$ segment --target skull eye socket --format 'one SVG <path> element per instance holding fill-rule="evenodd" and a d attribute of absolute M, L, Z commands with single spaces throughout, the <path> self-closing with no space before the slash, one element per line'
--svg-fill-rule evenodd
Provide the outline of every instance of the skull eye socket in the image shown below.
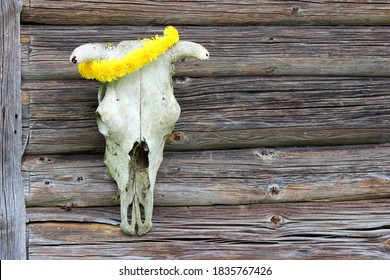
<path fill-rule="evenodd" d="M 76 56 L 74 56 L 71 58 L 71 62 L 74 64 L 77 64 L 77 61 Z"/>

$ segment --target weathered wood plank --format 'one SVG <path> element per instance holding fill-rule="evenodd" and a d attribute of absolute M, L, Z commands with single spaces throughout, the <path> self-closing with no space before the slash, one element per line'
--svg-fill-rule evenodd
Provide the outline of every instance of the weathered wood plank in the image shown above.
<path fill-rule="evenodd" d="M 210 26 L 196 27 L 178 27 L 182 39 L 194 41 L 200 43 L 208 49 L 211 56 L 209 62 L 201 62 L 193 60 L 183 63 L 176 63 L 178 76 L 222 76 L 275 75 L 330 75 L 353 76 L 390 76 L 390 27 L 302 27 L 280 26 L 267 27 L 263 26 L 230 26 L 214 27 Z M 24 26 L 22 30 L 22 74 L 24 79 L 76 79 L 80 78 L 76 67 L 69 62 L 69 56 L 74 48 L 84 43 L 91 42 L 116 42 L 124 40 L 132 40 L 162 33 L 163 27 L 96 26 L 80 28 L 76 26 Z"/>
<path fill-rule="evenodd" d="M 390 102 L 389 94 L 390 78 L 313 77 L 220 77 L 218 78 L 179 78 L 175 80 L 175 94 L 182 109 L 180 118 L 166 148 L 170 150 L 188 150 L 257 147 L 293 146 L 300 145 L 324 145 L 378 143 L 390 141 Z M 25 81 L 23 84 L 24 112 L 30 115 L 24 118 L 24 127 L 28 127 L 29 140 L 26 153 L 31 154 L 50 154 L 104 151 L 104 140 L 96 126 L 95 115 L 98 83 L 91 81 Z"/>
<path fill-rule="evenodd" d="M 0 24 L 1 28 L 0 37 L 0 98 L 0 218 L 0 259 L 26 259 L 26 225 L 25 206 L 22 182 L 21 167 L 22 146 L 21 143 L 22 134 L 21 111 L 21 79 L 20 32 L 20 14 L 22 6 L 20 1 L 6 0 L 0 2 Z"/>
<path fill-rule="evenodd" d="M 153 220 L 154 225 L 150 233 L 141 237 L 133 237 L 123 234 L 119 228 L 119 208 L 76 208 L 72 209 L 48 208 L 28 208 L 29 224 L 29 259 L 103 259 L 107 258 L 122 259 L 390 259 L 390 200 L 380 200 L 328 203 L 309 203 L 299 204 L 293 203 L 231 206 L 193 207 L 156 207 Z"/>
<path fill-rule="evenodd" d="M 58 24 L 114 24 L 137 25 L 169 24 L 212 25 L 240 24 L 285 25 L 386 25 L 390 25 L 390 9 L 387 1 L 284 1 L 245 1 L 241 0 L 227 1 L 102 1 L 79 1 L 71 0 L 61 1 L 39 0 L 25 0 L 22 15 L 22 22 L 27 23 Z"/>
<path fill-rule="evenodd" d="M 351 200 L 390 197 L 390 145 L 385 145 L 315 148 L 246 149 L 194 152 L 166 152 L 158 174 L 155 190 L 155 204 L 161 206 L 175 206 L 229 204 L 238 204 L 320 200 L 324 201 Z M 111 206 L 118 205 L 116 185 L 107 174 L 103 161 L 103 155 L 59 155 L 57 156 L 30 156 L 24 157 L 23 165 L 26 202 L 28 206 L 62 206 L 66 207 L 79 206 Z"/>

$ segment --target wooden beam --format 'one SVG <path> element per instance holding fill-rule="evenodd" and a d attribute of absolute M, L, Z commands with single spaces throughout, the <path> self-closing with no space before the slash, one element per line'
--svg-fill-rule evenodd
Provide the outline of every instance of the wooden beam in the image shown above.
<path fill-rule="evenodd" d="M 390 109 L 389 78 L 333 77 L 217 77 L 212 78 L 175 78 L 175 94 L 182 110 L 174 132 L 167 142 L 166 150 L 193 150 L 259 147 L 362 144 L 390 142 Z M 96 126 L 95 112 L 97 105 L 97 94 L 99 83 L 92 81 L 79 80 L 75 81 L 24 81 L 23 86 L 24 114 L 23 123 L 25 138 L 29 139 L 26 152 L 30 154 L 46 154 L 103 152 L 105 143 Z"/>
<path fill-rule="evenodd" d="M 389 27 L 311 27 L 277 26 L 268 27 L 262 26 L 225 26 L 217 27 L 213 26 L 191 27 L 177 26 L 183 40 L 190 40 L 201 44 L 210 51 L 210 60 L 206 62 L 191 60 L 181 63 L 176 63 L 176 75 L 197 77 L 214 76 L 282 75 L 325 76 L 390 76 L 390 37 Z M 23 26 L 22 33 L 23 44 L 22 61 L 23 79 L 81 79 L 76 66 L 70 64 L 69 57 L 74 48 L 88 42 L 117 42 L 125 40 L 133 40 L 163 33 L 163 27 L 135 26 L 95 26 L 82 28 L 75 26 L 34 26 Z"/>
<path fill-rule="evenodd" d="M 36 23 L 57 25 L 77 24 L 81 25 L 102 24 L 145 25 L 167 24 L 210 25 L 246 25 L 251 24 L 260 25 L 390 25 L 390 9 L 387 1 L 278 1 L 274 0 L 268 1 L 246 1 L 242 0 L 234 1 L 150 1 L 82 1 L 68 0 L 62 1 L 40 0 L 29 0 L 24 2 L 22 17 L 22 23 Z"/>
<path fill-rule="evenodd" d="M 155 204 L 159 206 L 178 206 L 199 205 L 289 202 L 352 200 L 390 197 L 390 145 L 361 145 L 337 147 L 258 149 L 247 149 L 192 152 L 166 152 L 158 174 L 155 190 Z M 25 192 L 27 205 L 36 207 L 41 206 L 82 207 L 91 206 L 114 206 L 119 204 L 116 185 L 108 175 L 103 160 L 103 155 L 41 155 L 39 156 L 25 156 L 23 164 Z"/>
<path fill-rule="evenodd" d="M 21 166 L 22 147 L 21 142 L 22 135 L 21 114 L 21 80 L 20 29 L 20 14 L 22 7 L 21 1 L 3 0 L 0 3 L 0 54 L 0 153 L 0 241 L 0 259 L 26 259 L 26 224 L 24 194 L 22 185 Z"/>
<path fill-rule="evenodd" d="M 119 225 L 119 208 L 75 208 L 71 209 L 51 208 L 28 208 L 29 226 L 29 259 L 210 259 L 364 259 L 390 259 L 390 225 L 388 217 L 390 213 L 390 201 L 386 199 L 348 202 L 263 204 L 259 205 L 192 207 L 158 207 L 154 208 L 153 227 L 149 233 L 141 237 L 128 236 L 121 232 Z"/>

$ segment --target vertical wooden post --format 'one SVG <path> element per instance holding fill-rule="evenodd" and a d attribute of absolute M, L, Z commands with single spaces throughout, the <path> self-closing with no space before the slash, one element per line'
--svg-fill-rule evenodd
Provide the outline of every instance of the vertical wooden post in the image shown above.
<path fill-rule="evenodd" d="M 21 158 L 22 154 L 21 133 L 21 58 L 20 35 L 20 15 L 22 7 L 22 1 L 14 0 L 0 0 L 0 59 L 0 259 L 26 259 L 26 220 L 24 194 L 21 176 Z"/>

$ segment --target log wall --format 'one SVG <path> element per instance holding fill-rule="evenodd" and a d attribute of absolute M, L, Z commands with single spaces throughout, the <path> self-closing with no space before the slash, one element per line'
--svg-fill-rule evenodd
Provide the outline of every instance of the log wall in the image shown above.
<path fill-rule="evenodd" d="M 28 258 L 33 259 L 238 259 L 390 259 L 390 47 L 390 5 L 385 1 L 220 1 L 62 1 L 31 0 L 23 2 L 21 37 L 22 51 L 22 105 L 23 149 L 22 175 L 28 216 Z M 183 39 L 201 43 L 211 52 L 208 63 L 190 60 L 176 65 L 174 88 L 182 113 L 173 133 L 167 141 L 164 160 L 158 174 L 155 193 L 154 225 L 150 233 L 142 237 L 130 237 L 120 232 L 118 201 L 115 184 L 107 174 L 103 161 L 104 140 L 97 130 L 95 116 L 98 83 L 81 79 L 75 67 L 69 63 L 69 55 L 75 47 L 87 42 L 116 42 L 160 34 L 167 24 L 176 25 Z"/>

